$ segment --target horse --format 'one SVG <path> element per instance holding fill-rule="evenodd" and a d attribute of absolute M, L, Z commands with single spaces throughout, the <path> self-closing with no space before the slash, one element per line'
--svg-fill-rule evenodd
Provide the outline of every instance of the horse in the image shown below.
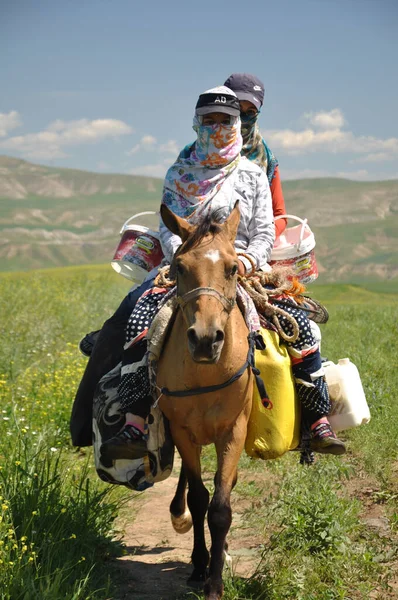
<path fill-rule="evenodd" d="M 177 281 L 177 300 L 179 307 L 158 364 L 157 385 L 163 390 L 159 402 L 160 408 L 169 421 L 172 437 L 182 459 L 180 478 L 170 509 L 173 526 L 179 533 L 186 532 L 193 525 L 194 538 L 192 555 L 193 571 L 188 581 L 203 587 L 206 600 L 220 600 L 224 591 L 222 572 L 227 548 L 226 539 L 232 520 L 230 497 L 237 480 L 237 465 L 244 446 L 252 403 L 253 385 L 253 374 L 249 366 L 250 340 L 246 323 L 236 301 L 238 270 L 238 257 L 233 247 L 240 219 L 239 207 L 237 203 L 223 225 L 209 217 L 196 227 L 176 215 L 163 204 L 161 208 L 161 216 L 167 228 L 182 239 L 182 244 L 176 254 L 173 265 Z M 209 505 L 209 493 L 201 478 L 201 447 L 215 444 L 217 459 L 214 494 Z M 204 522 L 207 511 L 211 542 L 210 555 L 205 543 Z M 189 489 L 186 498 L 186 483 Z"/>

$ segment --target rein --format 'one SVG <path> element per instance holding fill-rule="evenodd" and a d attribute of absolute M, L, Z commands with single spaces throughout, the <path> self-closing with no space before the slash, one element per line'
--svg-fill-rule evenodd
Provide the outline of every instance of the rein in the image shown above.
<path fill-rule="evenodd" d="M 208 393 L 222 389 L 229 386 L 241 377 L 248 367 L 250 368 L 255 378 L 262 402 L 265 408 L 272 408 L 272 404 L 267 395 L 264 383 L 260 375 L 259 369 L 255 367 L 255 348 L 265 349 L 265 345 L 261 334 L 252 331 L 248 336 L 249 347 L 246 361 L 238 371 L 226 381 L 220 384 L 184 390 L 172 391 L 166 387 L 160 388 L 161 394 L 167 396 L 182 397 L 186 397 Z M 197 288 L 200 289 L 207 289 L 205 288 Z"/>

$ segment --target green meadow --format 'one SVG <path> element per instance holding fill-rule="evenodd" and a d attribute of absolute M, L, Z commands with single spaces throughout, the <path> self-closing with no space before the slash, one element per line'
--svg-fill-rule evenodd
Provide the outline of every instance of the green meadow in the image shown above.
<path fill-rule="evenodd" d="M 134 499 L 134 493 L 103 484 L 94 473 L 91 450 L 80 451 L 71 447 L 69 437 L 69 416 L 73 397 L 87 360 L 78 353 L 77 342 L 86 332 L 97 328 L 111 315 L 129 288 L 129 283 L 104 266 L 71 268 L 0 274 L 1 343 L 0 348 L 0 600 L 104 600 L 118 597 L 114 587 L 112 558 L 125 552 L 117 519 L 126 500 Z M 328 306 L 331 319 L 323 328 L 322 354 L 332 360 L 348 356 L 359 368 L 372 416 L 370 424 L 341 434 L 347 440 L 348 452 L 343 458 L 320 457 L 312 467 L 300 467 L 296 452 L 267 464 L 242 457 L 236 496 L 245 500 L 246 510 L 243 528 L 255 528 L 259 538 L 257 571 L 249 580 L 226 574 L 225 600 L 382 600 L 398 597 L 398 443 L 397 295 L 387 286 L 330 285 L 315 285 L 311 292 Z M 214 468 L 214 454 L 207 448 L 204 454 L 205 470 Z M 197 597 L 192 592 L 184 597 Z"/>

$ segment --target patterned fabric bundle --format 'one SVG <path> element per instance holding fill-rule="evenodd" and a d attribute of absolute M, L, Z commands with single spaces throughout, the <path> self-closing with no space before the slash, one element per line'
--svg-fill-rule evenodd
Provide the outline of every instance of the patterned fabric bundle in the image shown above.
<path fill-rule="evenodd" d="M 209 202 L 220 190 L 227 179 L 236 169 L 239 163 L 242 144 L 242 139 L 240 131 L 240 119 L 231 117 L 232 125 L 215 124 L 207 126 L 201 125 L 201 117 L 194 116 L 193 128 L 197 134 L 197 140 L 188 157 L 184 158 L 180 156 L 168 171 L 166 175 L 162 201 L 177 215 L 186 217 L 192 214 L 200 204 Z"/>
<path fill-rule="evenodd" d="M 260 132 L 257 121 L 259 113 L 253 117 L 241 115 L 242 123 L 241 131 L 243 139 L 242 155 L 259 165 L 264 171 L 266 171 L 269 183 L 271 184 L 278 162 L 272 152 L 268 147 Z"/>

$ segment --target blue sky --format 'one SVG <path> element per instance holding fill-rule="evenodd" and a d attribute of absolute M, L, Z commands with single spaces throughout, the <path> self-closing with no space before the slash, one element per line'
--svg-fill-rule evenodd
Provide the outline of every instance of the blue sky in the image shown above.
<path fill-rule="evenodd" d="M 239 2 L 187 1 L 146 2 L 133 0 L 0 0 L 0 153 L 20 157 L 37 163 L 99 171 L 163 176 L 181 147 L 193 140 L 192 119 L 196 99 L 202 91 L 222 83 L 231 72 L 252 72 L 265 82 L 266 96 L 259 123 L 266 139 L 279 160 L 283 179 L 313 176 L 342 176 L 364 180 L 398 178 L 398 2 L 394 0 L 288 0 Z"/>

